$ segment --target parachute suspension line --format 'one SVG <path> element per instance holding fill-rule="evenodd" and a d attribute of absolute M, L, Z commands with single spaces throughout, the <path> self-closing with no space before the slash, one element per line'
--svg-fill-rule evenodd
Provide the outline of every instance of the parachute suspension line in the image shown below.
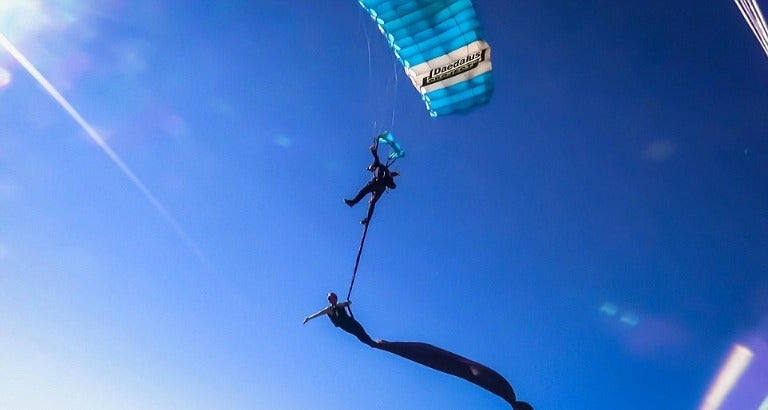
<path fill-rule="evenodd" d="M 368 65 L 368 88 L 367 103 L 368 111 L 374 118 L 372 126 L 375 132 L 377 127 L 377 123 L 375 119 L 375 106 L 373 96 L 375 95 L 374 90 L 374 85 L 372 65 L 371 42 L 367 27 L 365 24 L 360 24 L 360 28 L 363 32 L 366 40 L 367 57 Z M 362 12 L 358 15 L 359 23 L 361 18 L 368 17 L 366 13 Z"/>
<path fill-rule="evenodd" d="M 369 77 L 369 88 L 372 92 L 373 86 L 373 82 L 372 63 L 371 50 L 370 37 L 367 28 L 364 27 L 363 30 L 365 34 L 367 49 Z"/>
<path fill-rule="evenodd" d="M 359 263 L 363 249 L 371 217 L 369 218 L 364 225 L 364 229 L 360 244 L 358 251 L 352 276 L 346 300 L 350 300 L 351 293 L 355 282 L 356 274 L 358 269 Z"/>
<path fill-rule="evenodd" d="M 358 30 L 362 30 L 366 40 L 367 51 L 368 61 L 369 87 L 369 91 L 373 86 L 372 63 L 370 37 L 368 32 L 367 25 L 362 22 L 364 18 L 369 17 L 363 12 L 358 14 Z"/>
<path fill-rule="evenodd" d="M 397 92 L 398 84 L 399 80 L 397 72 L 397 64 L 398 64 L 397 60 L 393 60 L 393 64 L 394 84 L 394 92 L 392 108 L 392 112 L 390 125 L 389 130 L 393 130 L 395 121 L 395 114 L 397 103 Z"/>
<path fill-rule="evenodd" d="M 735 0 L 736 3 L 745 19 L 760 43 L 767 56 L 768 56 L 768 26 L 764 17 L 761 12 L 756 0 Z"/>

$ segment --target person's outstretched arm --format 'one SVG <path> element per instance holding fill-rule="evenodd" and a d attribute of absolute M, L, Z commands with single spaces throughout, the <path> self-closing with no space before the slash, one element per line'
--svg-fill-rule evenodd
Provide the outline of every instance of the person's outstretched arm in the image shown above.
<path fill-rule="evenodd" d="M 333 310 L 333 306 L 328 306 L 328 307 L 309 316 L 304 318 L 303 323 L 304 324 L 305 324 L 310 320 L 323 315 L 327 315 L 329 313 Z"/>
<path fill-rule="evenodd" d="M 377 167 L 381 165 L 381 163 L 379 157 L 377 153 L 377 149 L 376 145 L 371 145 L 369 148 L 374 158 L 374 162 L 372 166 L 373 167 Z"/>
<path fill-rule="evenodd" d="M 308 321 L 320 316 L 329 314 L 332 310 L 333 310 L 334 306 L 328 306 L 322 310 L 305 318 L 303 322 L 304 325 Z M 351 304 L 351 301 L 347 301 L 340 303 L 339 302 L 336 306 L 346 307 Z"/>

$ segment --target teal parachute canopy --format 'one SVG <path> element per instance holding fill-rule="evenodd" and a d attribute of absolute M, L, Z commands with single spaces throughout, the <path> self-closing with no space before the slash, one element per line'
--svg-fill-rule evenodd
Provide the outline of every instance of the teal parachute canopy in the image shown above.
<path fill-rule="evenodd" d="M 483 40 L 480 25 L 471 0 L 359 0 L 360 4 L 377 24 L 415 87 L 420 93 L 432 117 L 470 110 L 489 101 L 493 90 L 490 46 Z"/>
<path fill-rule="evenodd" d="M 390 152 L 388 156 L 389 159 L 392 160 L 405 156 L 405 152 L 397 141 L 395 141 L 394 137 L 391 132 L 385 131 L 378 136 L 378 142 L 387 144 L 390 148 Z"/>

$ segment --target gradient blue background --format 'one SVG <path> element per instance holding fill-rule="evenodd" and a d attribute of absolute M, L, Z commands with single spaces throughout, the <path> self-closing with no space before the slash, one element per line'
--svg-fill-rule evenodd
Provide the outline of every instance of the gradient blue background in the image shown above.
<path fill-rule="evenodd" d="M 733 342 L 762 324 L 768 301 L 768 60 L 733 2 L 475 1 L 492 50 L 496 91 L 491 103 L 469 114 L 432 119 L 373 24 L 355 1 L 109 1 L 6 1 L 0 8 L 0 29 L 83 115 L 166 207 L 205 257 L 198 257 L 134 185 L 49 95 L 3 49 L 0 59 L 0 179 L 0 409 L 507 409 L 508 404 L 471 384 L 367 347 L 321 318 L 302 326 L 301 318 L 325 306 L 325 292 L 346 293 L 360 237 L 364 204 L 350 210 L 341 202 L 367 181 L 368 145 L 379 129 L 391 129 L 408 153 L 398 164 L 398 188 L 380 200 L 368 237 L 352 299 L 355 314 L 374 338 L 430 342 L 490 366 L 509 379 L 520 397 L 540 409 L 692 409 L 698 405 Z"/>

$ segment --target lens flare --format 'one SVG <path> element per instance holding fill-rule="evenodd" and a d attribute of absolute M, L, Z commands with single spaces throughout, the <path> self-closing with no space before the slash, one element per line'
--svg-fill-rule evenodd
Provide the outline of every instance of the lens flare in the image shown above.
<path fill-rule="evenodd" d="M 1 90 L 9 85 L 12 79 L 12 76 L 11 72 L 6 69 L 2 67 L 0 67 L 0 90 Z"/>
<path fill-rule="evenodd" d="M 726 362 L 708 392 L 699 410 L 718 410 L 725 399 L 739 380 L 742 374 L 746 371 L 750 364 L 754 355 L 751 350 L 741 345 L 736 344 L 732 349 Z"/>

